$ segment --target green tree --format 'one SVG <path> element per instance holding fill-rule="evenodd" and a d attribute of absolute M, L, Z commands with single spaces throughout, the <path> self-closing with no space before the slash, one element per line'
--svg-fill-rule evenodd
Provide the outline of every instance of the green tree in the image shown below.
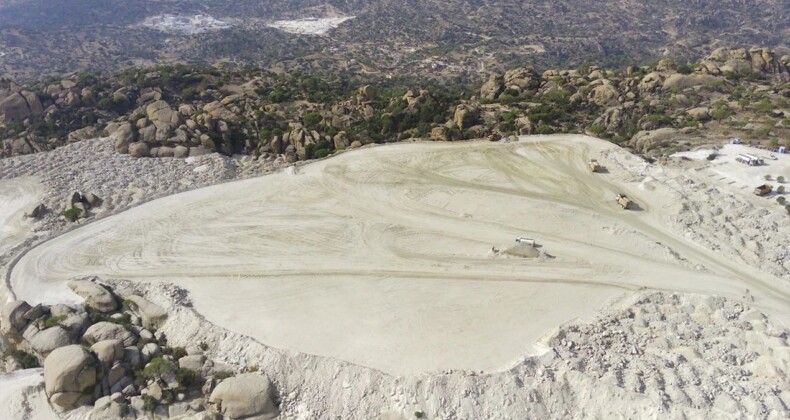
<path fill-rule="evenodd" d="M 319 113 L 315 112 L 308 112 L 304 114 L 303 120 L 305 127 L 309 129 L 316 129 L 323 119 Z"/>

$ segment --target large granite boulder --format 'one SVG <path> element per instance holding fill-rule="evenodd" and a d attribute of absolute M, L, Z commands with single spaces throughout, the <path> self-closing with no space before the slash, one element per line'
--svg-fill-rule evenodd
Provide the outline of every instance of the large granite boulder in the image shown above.
<path fill-rule="evenodd" d="M 43 113 L 43 107 L 35 93 L 26 91 L 20 92 L 4 91 L 0 90 L 0 123 L 11 123 L 21 121 L 30 116 Z"/>
<path fill-rule="evenodd" d="M 499 95 L 504 89 L 503 81 L 501 77 L 494 75 L 492 75 L 482 86 L 480 90 L 480 97 L 483 99 L 492 100 L 496 99 Z"/>
<path fill-rule="evenodd" d="M 123 342 L 124 346 L 130 346 L 135 344 L 138 340 L 137 336 L 125 328 L 121 325 L 103 321 L 92 325 L 87 329 L 83 335 L 83 340 L 86 344 L 91 345 L 104 340 L 119 340 Z"/>
<path fill-rule="evenodd" d="M 78 406 L 92 403 L 93 389 L 96 383 L 96 362 L 88 351 L 78 345 L 71 345 L 55 349 L 44 361 L 44 377 L 46 393 L 54 406 L 62 410 L 68 410 Z"/>
<path fill-rule="evenodd" d="M 30 321 L 23 316 L 32 308 L 26 301 L 17 300 L 4 304 L 0 316 L 0 331 L 4 334 L 15 333 L 19 333 Z"/>
<path fill-rule="evenodd" d="M 225 379 L 211 393 L 209 400 L 224 417 L 231 419 L 237 419 L 255 416 L 261 419 L 275 419 L 279 414 L 278 408 L 274 405 L 272 385 L 268 378 L 256 373 L 248 373 Z"/>
<path fill-rule="evenodd" d="M 69 332 L 59 326 L 55 326 L 40 331 L 31 337 L 29 341 L 30 347 L 37 353 L 43 356 L 46 356 L 58 348 L 73 344 L 72 337 Z"/>
<path fill-rule="evenodd" d="M 84 299 L 87 305 L 103 313 L 113 312 L 118 308 L 118 304 L 114 295 L 107 289 L 101 285 L 89 280 L 80 279 L 68 281 L 66 284 L 73 292 Z"/>
<path fill-rule="evenodd" d="M 131 295 L 126 298 L 126 302 L 130 307 L 130 308 L 141 320 L 144 328 L 156 330 L 161 327 L 166 320 L 168 315 L 166 310 L 160 306 L 140 296 L 135 295 Z"/>

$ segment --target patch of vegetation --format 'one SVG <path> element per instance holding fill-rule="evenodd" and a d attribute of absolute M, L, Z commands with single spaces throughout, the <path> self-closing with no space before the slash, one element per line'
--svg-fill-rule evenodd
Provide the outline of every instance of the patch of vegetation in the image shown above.
<path fill-rule="evenodd" d="M 164 347 L 162 351 L 163 354 L 172 356 L 174 360 L 177 360 L 188 355 L 188 354 L 184 347 Z"/>
<path fill-rule="evenodd" d="M 148 379 L 156 379 L 160 378 L 165 375 L 172 373 L 176 371 L 175 363 L 164 358 L 160 356 L 150 361 L 145 367 L 143 371 L 143 376 Z"/>
<path fill-rule="evenodd" d="M 159 404 L 157 400 L 151 396 L 150 395 L 146 395 L 144 396 L 143 397 L 143 407 L 144 411 L 148 412 L 153 413 L 153 412 Z"/>
<path fill-rule="evenodd" d="M 63 327 L 64 326 L 60 323 L 65 320 L 67 316 L 63 315 L 59 315 L 61 316 L 52 316 L 47 318 L 43 321 L 43 325 L 44 329 L 53 328 L 51 327 L 59 326 Z"/>
<path fill-rule="evenodd" d="M 71 207 L 73 208 L 68 209 L 63 212 L 64 217 L 70 222 L 75 222 L 79 217 L 82 214 L 82 210 L 78 208 L 74 207 Z"/>
<path fill-rule="evenodd" d="M 201 375 L 197 372 L 189 369 L 183 368 L 179 368 L 176 373 L 176 378 L 180 387 L 188 390 L 193 389 L 199 388 L 203 383 Z"/>
<path fill-rule="evenodd" d="M 14 359 L 23 369 L 28 369 L 37 368 L 41 366 L 37 358 L 33 355 L 24 351 L 20 350 L 9 350 L 3 355 L 6 357 L 10 357 Z"/>

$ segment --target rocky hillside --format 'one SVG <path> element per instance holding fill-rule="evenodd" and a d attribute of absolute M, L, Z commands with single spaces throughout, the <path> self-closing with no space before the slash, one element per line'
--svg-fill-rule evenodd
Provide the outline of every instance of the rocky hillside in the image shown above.
<path fill-rule="evenodd" d="M 656 155 L 677 150 L 685 139 L 737 136 L 775 146 L 790 134 L 790 58 L 766 49 L 718 49 L 694 64 L 664 61 L 612 70 L 586 65 L 567 70 L 549 70 L 539 73 L 531 66 L 517 67 L 492 77 L 479 87 L 433 85 L 393 87 L 391 80 L 359 87 L 344 79 L 325 79 L 304 74 L 281 75 L 258 68 L 173 66 L 129 70 L 105 77 L 81 73 L 22 86 L 5 81 L 0 90 L 0 135 L 4 157 L 50 150 L 64 144 L 98 136 L 112 136 L 117 152 L 140 157 L 189 157 L 216 151 L 227 155 L 242 153 L 268 161 L 282 154 L 287 162 L 317 158 L 351 147 L 407 139 L 458 140 L 487 137 L 493 140 L 513 134 L 540 134 L 584 132 L 628 145 L 640 153 Z"/>
<path fill-rule="evenodd" d="M 280 69 L 364 76 L 409 75 L 421 77 L 461 77 L 471 80 L 485 73 L 502 70 L 528 60 L 542 70 L 587 62 L 602 66 L 622 66 L 660 56 L 686 59 L 724 45 L 760 45 L 786 49 L 790 16 L 787 0 L 699 0 L 682 2 L 671 0 L 640 2 L 622 0 L 601 2 L 535 0 L 527 2 L 512 0 L 488 1 L 452 0 L 312 0 L 237 2 L 215 0 L 151 2 L 120 0 L 61 2 L 42 0 L 0 0 L 0 72 L 22 79 L 83 70 L 121 70 L 129 66 L 182 62 L 194 64 L 212 64 L 223 60 Z M 269 26 L 276 21 L 326 17 L 355 17 L 323 36 L 289 33 Z M 196 23 L 195 16 L 202 16 L 201 25 Z"/>

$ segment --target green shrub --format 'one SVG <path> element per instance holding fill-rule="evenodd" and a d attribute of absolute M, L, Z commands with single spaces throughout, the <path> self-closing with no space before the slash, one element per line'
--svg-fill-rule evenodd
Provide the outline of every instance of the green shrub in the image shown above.
<path fill-rule="evenodd" d="M 782 183 L 785 181 L 785 180 L 784 176 L 779 176 L 776 178 L 777 182 Z"/>
<path fill-rule="evenodd" d="M 156 408 L 158 405 L 158 403 L 156 399 L 149 395 L 145 395 L 144 397 L 143 395 L 143 405 L 144 411 L 149 412 L 153 412 Z"/>
<path fill-rule="evenodd" d="M 554 129 L 552 127 L 545 124 L 539 124 L 536 128 L 535 133 L 541 135 L 545 135 L 552 134 L 554 133 Z"/>
<path fill-rule="evenodd" d="M 179 368 L 176 373 L 176 376 L 179 386 L 186 389 L 191 389 L 199 387 L 202 385 L 202 379 L 199 373 L 195 371 L 189 369 L 183 368 Z"/>
<path fill-rule="evenodd" d="M 24 369 L 29 369 L 41 367 L 38 360 L 34 355 L 21 350 L 12 350 L 5 353 L 5 357 L 11 357 Z"/>
<path fill-rule="evenodd" d="M 150 379 L 155 379 L 176 371 L 176 368 L 174 363 L 160 356 L 155 358 L 149 362 L 150 363 L 144 367 L 143 373 L 144 377 Z"/>
<path fill-rule="evenodd" d="M 65 210 L 63 214 L 68 221 L 73 222 L 77 220 L 81 214 L 82 210 L 78 208 L 74 207 L 69 209 Z"/>
<path fill-rule="evenodd" d="M 777 189 L 777 193 L 783 194 L 785 191 L 785 187 L 783 186 L 779 186 Z"/>
<path fill-rule="evenodd" d="M 606 130 L 598 124 L 594 124 L 590 126 L 588 130 L 594 135 L 596 136 L 600 136 Z"/>
<path fill-rule="evenodd" d="M 57 316 L 46 318 L 43 323 L 44 329 L 46 329 L 60 325 L 60 323 L 66 319 L 66 315 L 60 315 L 62 316 Z"/>
<path fill-rule="evenodd" d="M 303 119 L 305 127 L 311 129 L 316 128 L 320 124 L 323 119 L 319 113 L 313 112 L 309 112 L 305 114 Z"/>
<path fill-rule="evenodd" d="M 221 380 L 229 378 L 235 375 L 234 374 L 233 372 L 225 371 L 221 371 L 214 374 L 214 378 L 218 380 Z"/>
<path fill-rule="evenodd" d="M 174 360 L 177 360 L 183 357 L 188 355 L 186 351 L 183 347 L 165 347 L 163 350 L 163 354 L 172 356 Z"/>
<path fill-rule="evenodd" d="M 784 205 L 786 201 L 785 197 L 781 196 L 777 198 L 777 202 L 781 205 Z"/>
<path fill-rule="evenodd" d="M 201 342 L 198 346 L 201 351 L 207 351 L 209 347 L 207 343 L 203 342 Z"/>

